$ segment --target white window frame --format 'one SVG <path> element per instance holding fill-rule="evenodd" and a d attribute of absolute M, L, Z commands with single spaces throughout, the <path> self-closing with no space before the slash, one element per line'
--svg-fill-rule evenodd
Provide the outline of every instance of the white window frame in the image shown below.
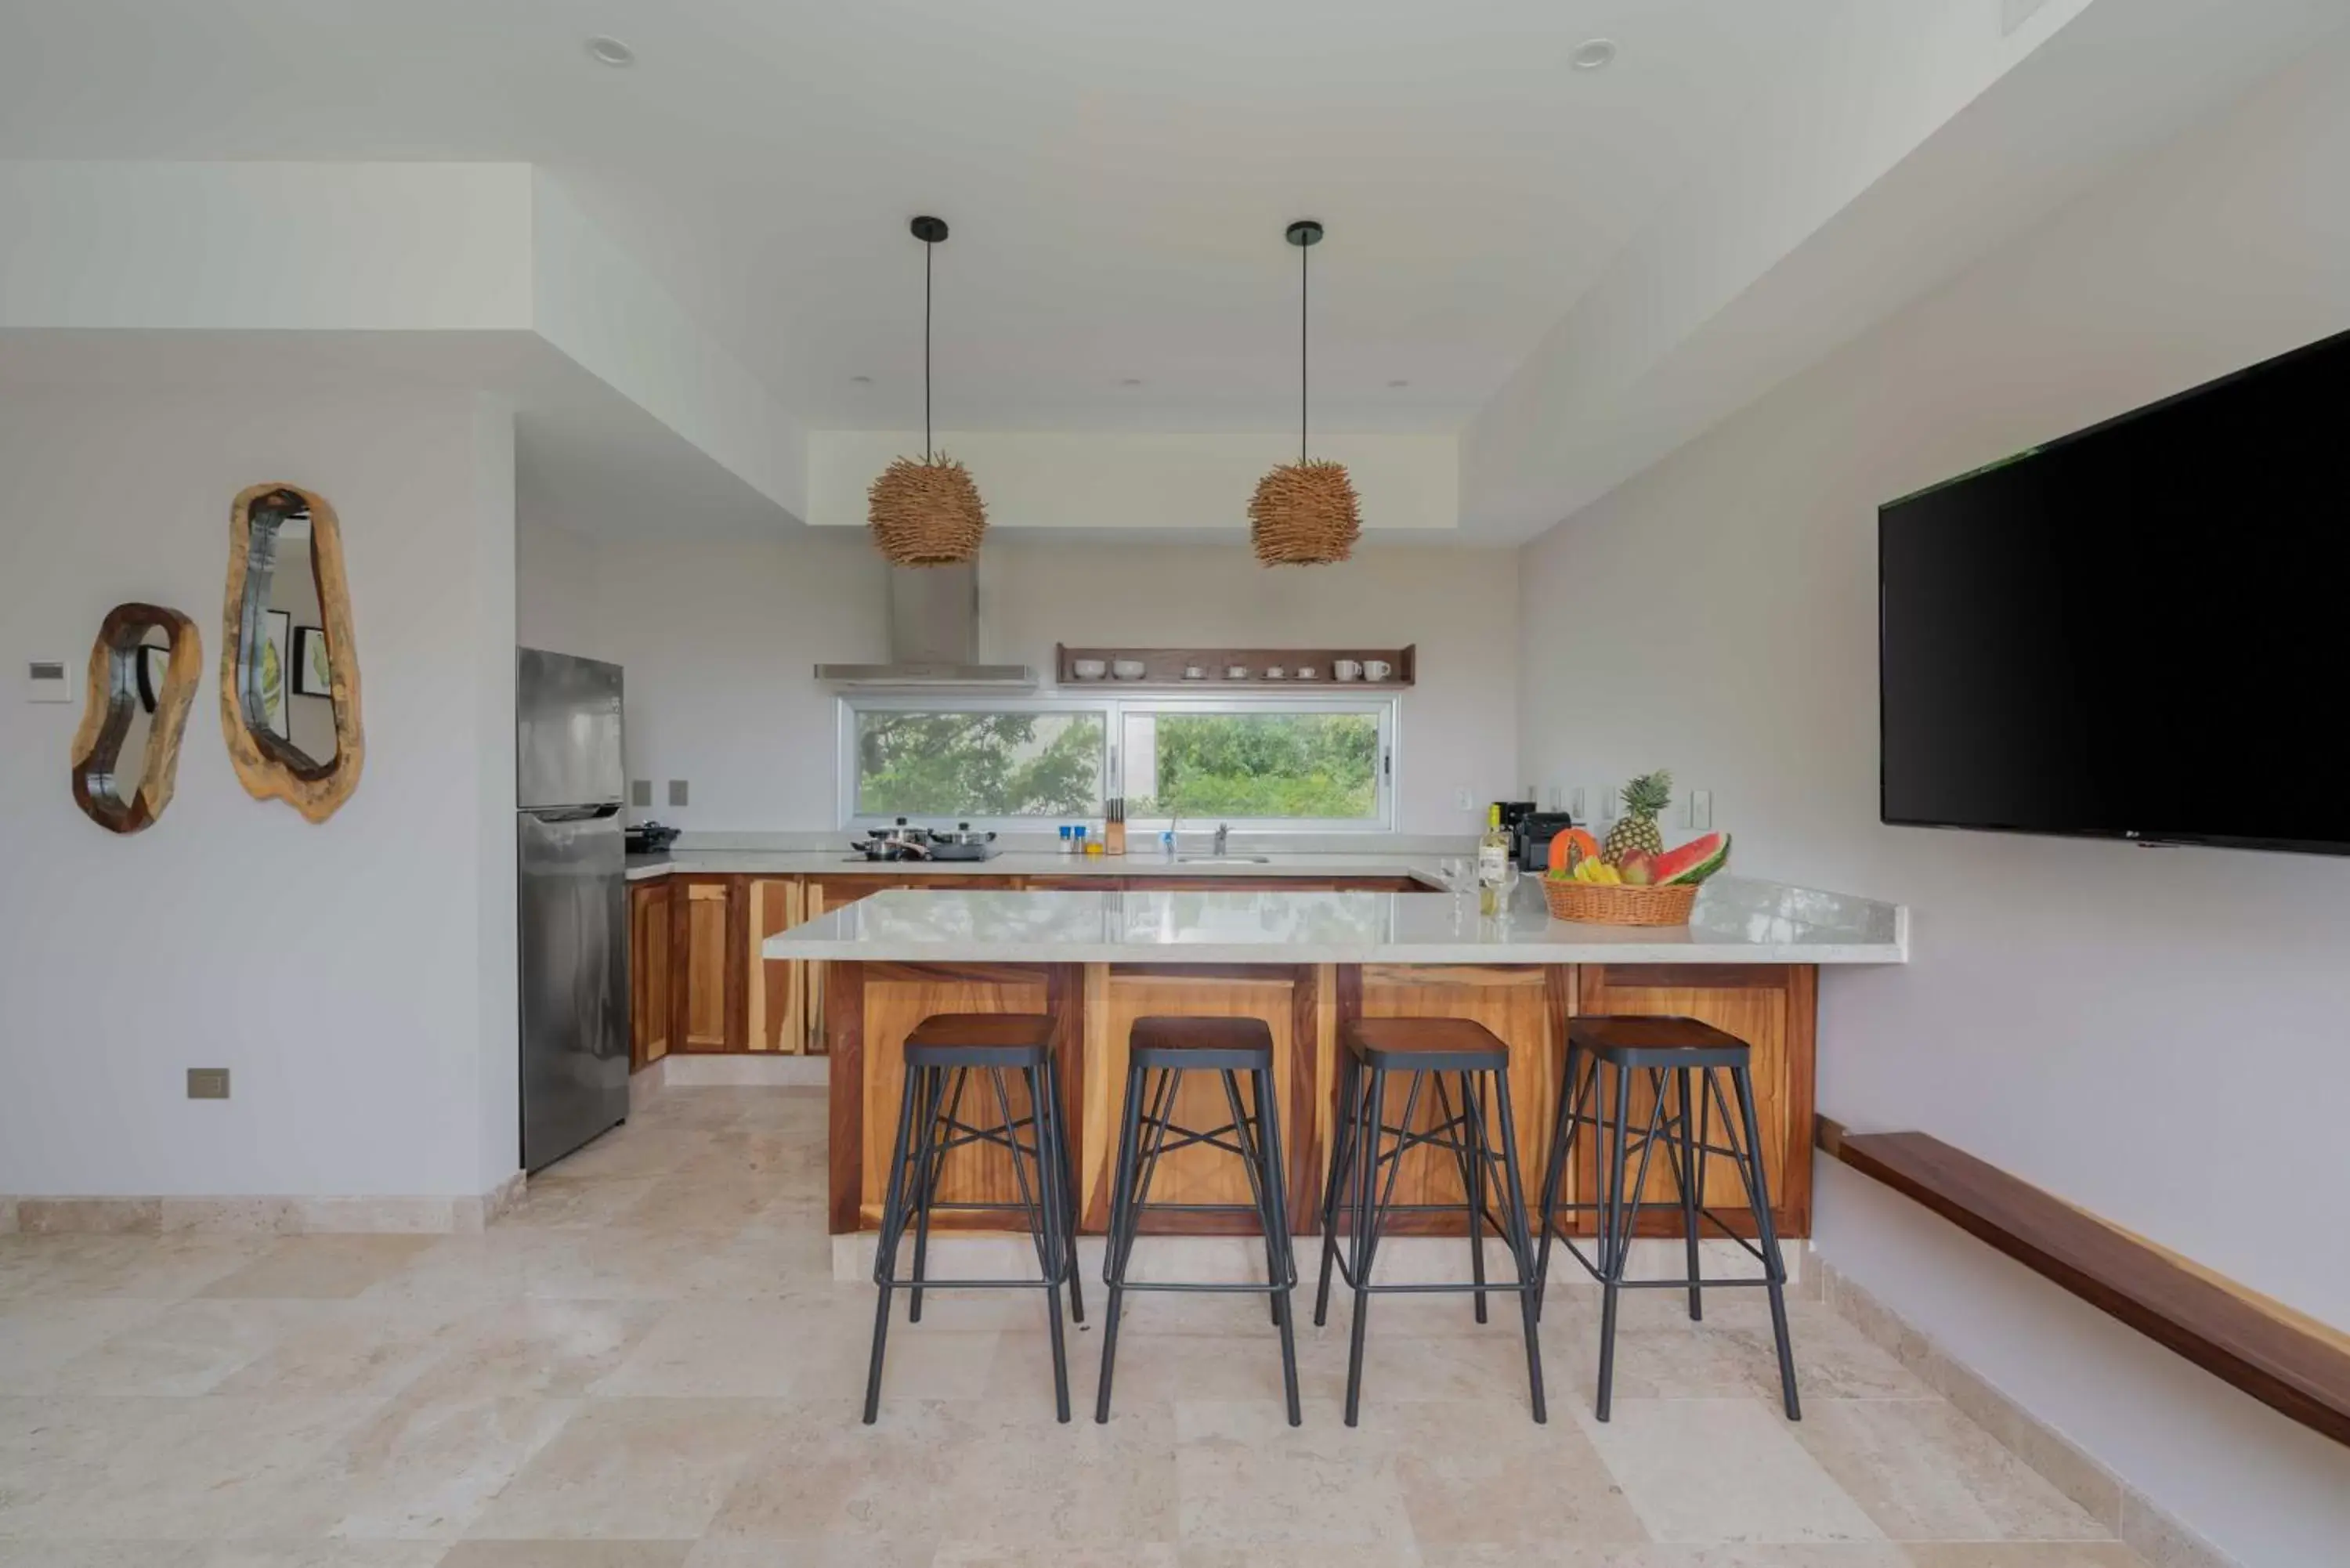
<path fill-rule="evenodd" d="M 1072 713 L 1099 714 L 1106 735 L 1105 794 L 1120 797 L 1125 792 L 1123 760 L 1124 718 L 1135 711 L 1171 714 L 1356 713 L 1378 719 L 1380 753 L 1374 816 L 1357 818 L 1185 817 L 1180 825 L 1187 833 L 1225 826 L 1242 833 L 1393 833 L 1397 783 L 1399 777 L 1400 703 L 1396 698 L 1258 692 L 1202 695 L 1107 691 L 1024 698 L 974 695 L 865 694 L 841 697 L 837 704 L 837 815 L 847 831 L 889 826 L 895 818 L 856 811 L 858 781 L 858 714 L 869 711 Z M 1037 815 L 956 818 L 978 829 L 1006 833 L 1050 833 L 1057 824 L 1080 818 Z M 1153 836 L 1170 826 L 1170 818 L 1128 818 L 1128 832 Z"/>

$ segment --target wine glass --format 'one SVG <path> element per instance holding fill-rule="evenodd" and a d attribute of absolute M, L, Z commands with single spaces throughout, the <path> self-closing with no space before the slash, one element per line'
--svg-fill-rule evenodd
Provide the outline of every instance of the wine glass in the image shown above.
<path fill-rule="evenodd" d="M 1455 856 L 1440 858 L 1437 867 L 1440 880 L 1451 896 L 1456 912 L 1468 892 L 1474 885 L 1474 873 L 1472 866 L 1466 858 Z"/>

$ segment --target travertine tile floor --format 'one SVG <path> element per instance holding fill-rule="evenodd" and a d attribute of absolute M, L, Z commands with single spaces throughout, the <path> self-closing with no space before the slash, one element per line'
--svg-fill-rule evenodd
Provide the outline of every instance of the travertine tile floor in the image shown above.
<path fill-rule="evenodd" d="M 1556 1292 L 1544 1330 L 1554 1420 L 1531 1425 L 1508 1314 L 1481 1330 L 1463 1299 L 1379 1302 L 1363 1426 L 1340 1424 L 1346 1317 L 1300 1344 L 1307 1424 L 1284 1424 L 1274 1343 L 1257 1300 L 1142 1297 L 1128 1316 L 1114 1423 L 1055 1425 L 1035 1297 L 940 1298 L 921 1326 L 894 1334 L 882 1422 L 858 1424 L 872 1293 L 832 1282 L 821 1213 L 825 1106 L 820 1091 L 680 1089 L 538 1181 L 516 1212 L 477 1237 L 0 1236 L 0 1565 L 57 1568 L 746 1568 L 756 1565 L 1191 1568 L 2121 1568 L 2137 1561 L 2090 1519 L 1880 1351 L 1816 1305 L 1795 1307 L 1807 1419 L 1791 1427 L 1774 1411 L 1767 1322 L 1754 1293 L 1723 1293 L 1700 1329 L 1662 1292 L 1635 1297 L 1611 1425 L 1588 1417 L 1596 1313 L 1586 1293 Z M 1086 1403 L 1099 1335 L 1075 1334 L 1072 1372 Z"/>

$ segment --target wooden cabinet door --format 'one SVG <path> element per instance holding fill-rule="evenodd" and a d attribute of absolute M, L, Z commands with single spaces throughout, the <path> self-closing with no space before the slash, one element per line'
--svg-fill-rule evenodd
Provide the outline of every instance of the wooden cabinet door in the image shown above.
<path fill-rule="evenodd" d="M 722 1053 L 744 1049 L 748 975 L 741 956 L 747 944 L 747 902 L 740 877 L 673 875 L 672 934 L 676 993 L 672 1012 L 672 1049 L 691 1053 Z"/>
<path fill-rule="evenodd" d="M 631 1071 L 638 1071 L 666 1055 L 670 1048 L 672 998 L 671 889 L 665 877 L 629 887 Z"/>
<path fill-rule="evenodd" d="M 742 958 L 745 977 L 747 1048 L 753 1052 L 804 1053 L 809 1048 L 806 1008 L 807 962 L 803 961 L 766 960 L 761 951 L 766 938 L 801 923 L 806 917 L 804 888 L 798 877 L 746 877 L 746 940 Z"/>
<path fill-rule="evenodd" d="M 1816 968 L 1812 966 L 1735 965 L 1627 966 L 1585 965 L 1579 970 L 1580 1013 L 1696 1017 L 1744 1041 L 1752 1047 L 1751 1067 L 1763 1162 L 1776 1223 L 1783 1239 L 1810 1235 Z M 1652 1164 L 1642 1200 L 1664 1206 L 1654 1217 L 1661 1230 L 1679 1234 L 1669 1171 L 1661 1158 Z M 1708 1206 L 1725 1210 L 1743 1208 L 1743 1190 L 1726 1160 L 1711 1161 L 1703 1198 Z M 1631 1096 L 1634 1124 L 1645 1127 L 1653 1101 L 1638 1077 Z M 1719 1109 L 1711 1116 L 1708 1137 L 1717 1147 L 1744 1141 L 1724 1127 Z M 1732 1219 L 1734 1228 L 1751 1235 L 1752 1226 Z M 1587 1185 L 1596 1179 L 1586 1161 L 1583 1174 Z M 1723 1078 L 1723 1098 L 1736 1114 Z"/>

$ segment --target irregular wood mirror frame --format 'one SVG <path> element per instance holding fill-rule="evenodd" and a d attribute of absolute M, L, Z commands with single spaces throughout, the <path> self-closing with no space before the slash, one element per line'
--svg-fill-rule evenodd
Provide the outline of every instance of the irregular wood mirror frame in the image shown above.
<path fill-rule="evenodd" d="M 325 498 L 293 485 L 274 483 L 252 486 L 240 493 L 233 505 L 220 688 L 223 729 L 234 768 L 248 793 L 258 799 L 284 799 L 314 824 L 328 819 L 356 789 L 363 762 L 359 675 L 338 517 Z M 307 524 L 309 557 L 330 671 L 334 754 L 321 761 L 271 727 L 265 678 L 270 647 L 271 588 L 276 572 L 299 564 L 280 559 L 281 536 L 289 523 Z M 283 704 L 291 679 L 279 649 L 276 701 Z"/>
<path fill-rule="evenodd" d="M 83 717 L 73 747 L 72 791 L 78 807 L 100 826 L 123 836 L 141 831 L 159 818 L 172 796 L 185 720 L 194 700 L 202 661 L 201 637 L 189 617 L 172 608 L 134 602 L 119 605 L 107 615 L 92 648 Z M 137 780 L 134 784 L 119 774 L 126 738 L 143 707 L 140 660 L 158 645 L 169 650 L 161 690 L 155 691 Z"/>

